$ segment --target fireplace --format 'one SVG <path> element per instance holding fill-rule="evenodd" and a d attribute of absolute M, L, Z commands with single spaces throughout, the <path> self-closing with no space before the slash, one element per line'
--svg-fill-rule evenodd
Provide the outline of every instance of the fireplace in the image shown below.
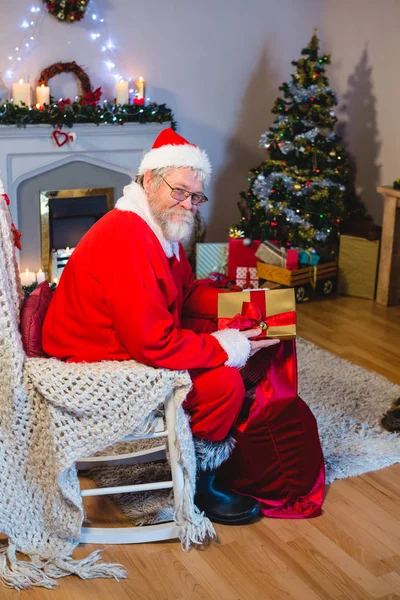
<path fill-rule="evenodd" d="M 52 191 L 41 191 L 40 198 L 41 244 L 41 256 L 43 269 L 49 279 L 59 278 L 65 266 L 70 255 L 82 237 L 90 228 L 96 222 L 114 207 L 114 188 L 86 188 L 84 189 L 72 189 Z"/>
<path fill-rule="evenodd" d="M 38 272 L 41 267 L 44 271 L 41 231 L 40 191 L 65 190 L 72 187 L 77 189 L 114 188 L 114 200 L 122 195 L 123 187 L 134 178 L 144 152 L 150 149 L 156 137 L 170 123 L 154 124 L 125 123 L 123 127 L 111 125 L 77 124 L 73 129 L 76 134 L 75 143 L 56 148 L 52 134 L 53 128 L 47 125 L 28 125 L 25 129 L 14 126 L 0 126 L 0 175 L 11 202 L 11 209 L 15 225 L 22 231 L 22 251 L 17 254 L 21 271 Z M 97 207 L 93 215 L 90 210 L 86 215 L 87 221 L 80 215 L 79 233 L 76 227 L 76 238 L 98 217 Z M 49 255 L 51 250 L 48 228 L 47 271 L 51 270 Z M 61 244 L 72 248 L 76 243 L 76 239 L 66 243 L 65 239 Z"/>

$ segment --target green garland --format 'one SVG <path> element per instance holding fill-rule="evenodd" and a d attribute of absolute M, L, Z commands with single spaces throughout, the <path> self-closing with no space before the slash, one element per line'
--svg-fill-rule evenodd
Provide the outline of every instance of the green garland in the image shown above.
<path fill-rule="evenodd" d="M 84 105 L 78 102 L 67 104 L 65 102 L 55 103 L 50 106 L 46 106 L 39 109 L 35 107 L 30 108 L 7 102 L 0 107 L 0 125 L 15 125 L 20 128 L 29 125 L 48 124 L 56 128 L 68 127 L 72 128 L 74 124 L 84 124 L 93 123 L 97 125 L 105 124 L 122 125 L 129 122 L 146 123 L 156 123 L 171 122 L 171 127 L 176 130 L 176 122 L 172 111 L 164 104 L 151 103 L 146 105 L 116 105 L 106 101 L 96 105 Z"/>

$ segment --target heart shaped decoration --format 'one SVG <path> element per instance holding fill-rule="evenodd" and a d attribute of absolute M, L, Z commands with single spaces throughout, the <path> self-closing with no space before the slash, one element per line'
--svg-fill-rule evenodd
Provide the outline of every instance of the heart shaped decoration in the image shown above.
<path fill-rule="evenodd" d="M 58 147 L 61 147 L 67 143 L 69 138 L 68 139 L 68 134 L 63 132 L 59 130 L 55 130 L 52 132 L 52 136 Z"/>

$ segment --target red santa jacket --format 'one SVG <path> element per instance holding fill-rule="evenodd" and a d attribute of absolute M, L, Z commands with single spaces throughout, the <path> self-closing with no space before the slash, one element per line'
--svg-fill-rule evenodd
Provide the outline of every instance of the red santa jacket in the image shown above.
<path fill-rule="evenodd" d="M 102 218 L 85 234 L 67 263 L 45 319 L 42 338 L 43 348 L 46 353 L 57 358 L 77 362 L 95 362 L 103 360 L 124 360 L 132 358 L 148 365 L 173 369 L 211 368 L 225 364 L 236 367 L 243 367 L 249 355 L 250 344 L 246 337 L 236 329 L 200 334 L 181 326 L 182 315 L 215 316 L 217 307 L 217 290 L 196 282 L 184 251 L 180 245 L 168 242 L 152 217 L 144 190 L 134 182 L 125 188 L 124 195 L 117 203 L 115 208 Z"/>

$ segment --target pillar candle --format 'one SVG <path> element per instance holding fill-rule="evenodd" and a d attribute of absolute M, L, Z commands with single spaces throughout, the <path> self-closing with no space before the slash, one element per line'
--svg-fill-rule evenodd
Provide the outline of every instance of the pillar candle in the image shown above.
<path fill-rule="evenodd" d="M 36 274 L 36 280 L 38 284 L 44 281 L 45 281 L 45 275 L 41 268 Z"/>
<path fill-rule="evenodd" d="M 144 77 L 140 77 L 136 82 L 136 98 L 139 99 L 144 99 L 145 97 L 145 89 L 146 81 L 142 78 Z"/>
<path fill-rule="evenodd" d="M 48 105 L 50 104 L 50 89 L 49 87 L 42 84 L 41 86 L 37 86 L 36 89 L 36 103 L 42 106 L 45 104 Z"/>
<path fill-rule="evenodd" d="M 13 100 L 14 104 L 21 104 L 21 106 L 23 101 L 29 108 L 31 103 L 31 89 L 29 83 L 24 83 L 23 79 L 19 79 L 19 83 L 13 83 L 12 86 Z"/>
<path fill-rule="evenodd" d="M 35 273 L 30 271 L 27 268 L 26 271 L 22 273 L 20 273 L 20 277 L 22 286 L 29 286 L 34 283 L 36 282 L 36 277 Z"/>
<path fill-rule="evenodd" d="M 128 81 L 123 80 L 116 82 L 116 103 L 119 104 L 123 105 L 124 104 L 128 104 L 129 100 Z"/>

